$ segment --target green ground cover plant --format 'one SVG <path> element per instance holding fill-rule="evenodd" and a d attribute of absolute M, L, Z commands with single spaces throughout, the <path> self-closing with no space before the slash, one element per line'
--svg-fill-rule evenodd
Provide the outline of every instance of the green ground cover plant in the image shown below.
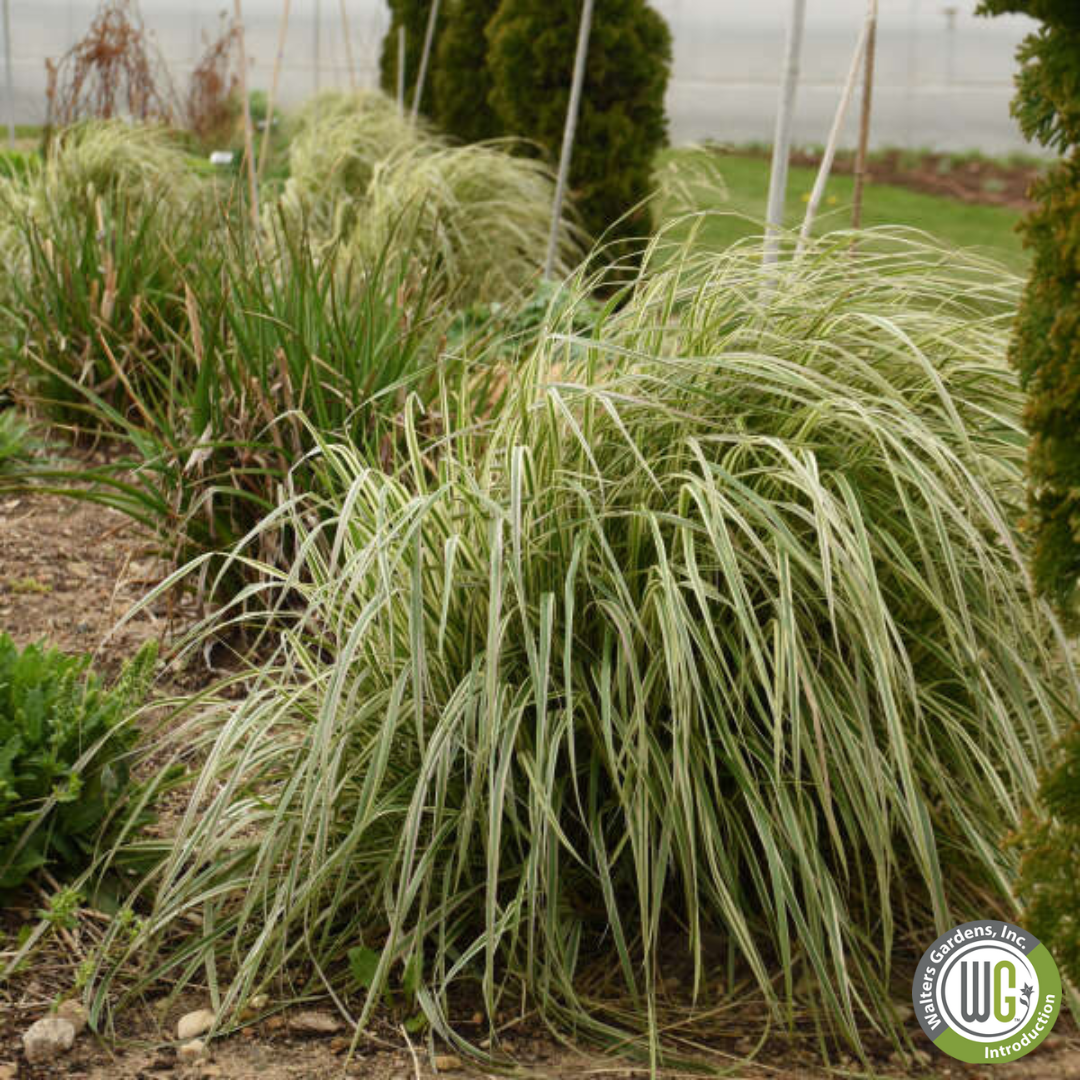
<path fill-rule="evenodd" d="M 99 844 L 110 845 L 139 801 L 129 767 L 140 732 L 132 721 L 133 711 L 143 703 L 154 668 L 156 648 L 148 647 L 128 666 L 115 687 L 107 690 L 87 668 L 87 660 L 36 644 L 20 650 L 7 634 L 0 633 L 0 895 L 21 885 L 31 873 L 43 867 L 62 880 L 69 880 L 92 864 Z"/>
<path fill-rule="evenodd" d="M 853 262 L 842 234 L 793 263 L 763 269 L 757 244 L 718 255 L 656 249 L 636 283 L 581 325 L 578 308 L 589 290 L 572 284 L 508 383 L 498 411 L 462 412 L 434 436 L 406 415 L 406 465 L 391 476 L 346 442 L 319 439 L 320 484 L 295 483 L 263 532 L 295 535 L 293 563 L 262 566 L 265 611 L 228 603 L 205 634 L 241 621 L 270 653 L 239 699 L 211 703 L 174 734 L 176 751 L 197 749 L 203 763 L 169 857 L 136 891 L 148 917 L 134 938 L 111 938 L 90 989 L 96 1010 L 165 979 L 177 992 L 207 969 L 219 979 L 224 1017 L 266 988 L 310 995 L 328 991 L 361 1023 L 406 976 L 433 1031 L 462 1046 L 449 1006 L 458 986 L 483 999 L 486 1015 L 523 1000 L 556 1028 L 661 1055 L 690 1050 L 731 997 L 785 1027 L 859 1045 L 867 1029 L 903 1041 L 904 949 L 996 902 L 1007 912 L 1014 861 L 998 841 L 1034 802 L 1046 745 L 1077 717 L 1078 688 L 1053 617 L 1031 592 L 1015 523 L 1024 505 L 1021 394 L 1003 359 L 1018 286 L 1002 269 L 901 235 L 881 236 Z M 376 952 L 359 993 L 348 959 Z M 265 540 L 255 535 L 234 556 L 256 565 Z M 183 916 L 198 912 L 209 932 L 193 935 Z"/>
<path fill-rule="evenodd" d="M 4 392 L 0 391 L 0 479 L 7 473 L 18 471 L 31 459 L 38 442 L 34 437 L 29 424 L 11 410 L 4 408 L 2 397 Z"/>

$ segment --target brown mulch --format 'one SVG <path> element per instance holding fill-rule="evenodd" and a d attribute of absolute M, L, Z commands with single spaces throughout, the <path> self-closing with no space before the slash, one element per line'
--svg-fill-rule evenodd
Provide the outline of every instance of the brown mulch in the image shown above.
<path fill-rule="evenodd" d="M 140 612 L 118 629 L 117 624 L 142 595 L 161 579 L 164 567 L 156 557 L 150 540 L 128 517 L 99 505 L 53 496 L 0 494 L 0 626 L 21 646 L 43 639 L 66 652 L 95 654 L 95 666 L 110 675 L 147 640 L 164 637 L 170 614 L 164 601 Z"/>
<path fill-rule="evenodd" d="M 81 943 L 78 930 L 70 943 L 59 942 L 0 988 L 0 1080 L 45 1080 L 56 1076 L 92 1080 L 152 1080 L 171 1077 L 276 1080 L 362 1077 L 372 1080 L 438 1080 L 421 1038 L 415 1058 L 391 1025 L 380 1020 L 374 1037 L 362 1039 L 352 1057 L 345 1037 L 318 1037 L 298 1032 L 281 1016 L 261 1021 L 211 1044 L 209 1061 L 189 1066 L 179 1060 L 170 1037 L 179 1014 L 208 1004 L 188 996 L 163 1014 L 149 1002 L 124 1013 L 114 1041 L 83 1032 L 71 1052 L 53 1066 L 29 1067 L 22 1054 L 21 1035 L 32 1022 L 48 1014 L 58 994 L 71 992 Z M 97 668 L 113 672 L 145 641 L 167 633 L 171 613 L 164 601 L 141 612 L 119 631 L 114 625 L 160 577 L 164 567 L 155 557 L 150 539 L 120 514 L 97 506 L 41 495 L 0 496 L 0 626 L 22 643 L 44 638 L 67 650 L 94 653 Z M 1047 1044 L 1022 1061 L 987 1069 L 955 1062 L 926 1047 L 923 1066 L 909 1064 L 882 1050 L 874 1070 L 877 1077 L 937 1077 L 955 1080 L 1075 1080 L 1080 1077 L 1080 1043 L 1073 1026 L 1063 1020 Z M 553 1043 L 541 1030 L 516 1024 L 508 1048 L 528 1077 L 558 1080 L 589 1076 L 598 1080 L 645 1080 L 649 1072 L 628 1061 L 580 1055 Z M 815 1065 L 813 1048 L 776 1046 L 768 1048 L 760 1062 L 735 1065 L 732 1075 L 743 1080 L 805 1080 L 833 1075 Z M 11 931 L 32 918 L 37 900 L 32 897 L 0 913 L 0 952 L 11 947 Z M 731 1047 L 736 1056 L 750 1051 L 758 1033 L 749 1020 L 745 1037 Z M 470 1067 L 440 1074 L 453 1080 L 490 1075 Z"/>
<path fill-rule="evenodd" d="M 892 150 L 873 155 L 869 165 L 869 175 L 872 183 L 898 186 L 926 194 L 951 197 L 970 204 L 1000 206 L 1022 211 L 1030 210 L 1033 204 L 1029 196 L 1031 184 L 1041 176 L 1043 169 L 1029 161 L 1013 164 L 1003 161 L 979 158 L 958 159 L 946 154 L 929 153 L 918 155 Z M 792 155 L 792 164 L 815 168 L 821 164 L 821 154 L 799 151 Z M 854 170 L 854 159 L 849 153 L 835 158 L 833 172 L 849 176 Z"/>

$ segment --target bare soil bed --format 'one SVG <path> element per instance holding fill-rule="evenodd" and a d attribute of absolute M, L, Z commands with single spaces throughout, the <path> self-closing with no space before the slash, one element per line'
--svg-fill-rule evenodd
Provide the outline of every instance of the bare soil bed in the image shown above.
<path fill-rule="evenodd" d="M 211 1044 L 209 1059 L 190 1065 L 179 1060 L 172 1037 L 178 1016 L 209 1003 L 190 996 L 162 1011 L 151 1001 L 124 1014 L 115 1035 L 108 1040 L 85 1031 L 72 1049 L 57 1065 L 31 1067 L 23 1057 L 21 1035 L 36 1020 L 47 1015 L 59 995 L 69 995 L 84 944 L 76 931 L 43 950 L 28 967 L 0 987 L 0 1080 L 43 1080 L 48 1077 L 80 1077 L 89 1080 L 150 1080 L 169 1076 L 315 1080 L 346 1076 L 385 1080 L 430 1080 L 437 1075 L 425 1045 L 417 1045 L 415 1055 L 390 1019 L 382 1017 L 352 1053 L 345 1033 L 311 1033 L 294 1009 L 255 1023 Z M 113 628 L 138 598 L 160 579 L 162 568 L 147 537 L 121 515 L 91 504 L 38 495 L 0 496 L 0 626 L 22 643 L 44 638 L 66 650 L 94 653 L 97 668 L 111 674 L 148 639 L 162 637 L 192 612 L 170 610 L 164 602 L 141 612 L 117 631 Z M 874 1075 L 882 1077 L 918 1076 L 978 1080 L 1075 1080 L 1080 1077 L 1080 1042 L 1072 1025 L 1063 1021 L 1046 1045 L 1018 1063 L 986 1069 L 956 1063 L 929 1049 L 922 1064 L 903 1062 L 882 1047 Z M 554 1042 L 528 1018 L 499 1017 L 505 1048 L 517 1059 L 520 1075 L 557 1078 L 592 1076 L 606 1080 L 628 1080 L 649 1075 L 633 1062 L 578 1053 Z M 747 1080 L 793 1080 L 831 1075 L 863 1075 L 854 1062 L 832 1074 L 816 1066 L 814 1051 L 771 1044 L 755 1063 L 741 1063 L 737 1056 L 750 1050 L 759 1033 L 750 1021 L 744 1037 L 732 1041 L 732 1075 Z M 21 926 L 32 920 L 40 898 L 28 893 L 24 902 L 0 912 L 0 956 L 11 947 Z M 443 1061 L 442 1076 L 486 1075 L 474 1067 Z"/>
<path fill-rule="evenodd" d="M 985 158 L 954 159 L 948 155 L 931 153 L 916 155 L 894 150 L 874 155 L 869 165 L 869 176 L 874 183 L 902 187 L 925 194 L 951 197 L 970 204 L 1000 206 L 1023 211 L 1031 210 L 1033 204 L 1029 196 L 1031 184 L 1043 173 L 1039 166 L 1026 162 L 1016 164 Z M 792 156 L 792 164 L 814 168 L 821 164 L 820 154 L 799 150 Z M 836 174 L 850 175 L 854 168 L 854 159 L 850 154 L 838 155 L 832 169 Z"/>

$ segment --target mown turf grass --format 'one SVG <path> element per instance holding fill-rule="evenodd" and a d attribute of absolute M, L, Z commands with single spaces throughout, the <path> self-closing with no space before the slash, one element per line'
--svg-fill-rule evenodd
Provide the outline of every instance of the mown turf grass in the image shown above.
<path fill-rule="evenodd" d="M 1021 215 L 1009 208 L 968 204 L 956 199 L 919 193 L 904 188 L 870 182 L 864 205 L 864 224 L 868 227 L 897 224 L 924 230 L 944 242 L 963 248 L 972 248 L 1001 260 L 1016 272 L 1026 270 L 1027 260 L 1015 229 Z M 698 182 L 693 189 L 695 209 L 730 211 L 732 216 L 714 216 L 699 232 L 699 245 L 720 251 L 739 240 L 760 232 L 766 208 L 770 163 L 767 157 L 733 153 L 715 155 L 715 165 L 724 183 L 713 188 Z M 816 235 L 850 225 L 853 178 L 837 174 L 830 179 L 815 230 Z M 792 167 L 789 176 L 785 224 L 796 231 L 800 227 L 817 172 L 812 168 Z M 666 151 L 657 161 L 660 170 L 689 166 L 696 151 L 688 149 Z M 661 218 L 678 209 L 663 201 L 658 205 Z"/>

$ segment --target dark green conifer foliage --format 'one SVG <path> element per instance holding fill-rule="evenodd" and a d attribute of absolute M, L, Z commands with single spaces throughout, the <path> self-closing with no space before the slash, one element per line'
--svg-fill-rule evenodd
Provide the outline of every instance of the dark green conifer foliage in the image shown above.
<path fill-rule="evenodd" d="M 1080 625 L 1080 347 L 1080 4 L 1075 0 L 985 0 L 980 10 L 985 14 L 1022 13 L 1042 21 L 1044 25 L 1024 40 L 1017 54 L 1021 64 L 1013 110 L 1026 136 L 1060 152 L 1064 158 L 1032 190 L 1038 206 L 1023 224 L 1025 242 L 1033 257 L 1032 274 L 1026 289 L 1011 350 L 1011 359 L 1029 396 L 1025 421 L 1031 437 L 1029 452 L 1029 526 L 1033 542 L 1033 568 L 1037 589 L 1054 603 L 1073 629 Z"/>
<path fill-rule="evenodd" d="M 1079 724 L 1061 741 L 1057 765 L 1044 776 L 1040 791 L 1040 811 L 1028 815 L 1016 839 L 1023 857 L 1016 891 L 1024 905 L 1023 923 L 1050 951 L 1062 972 L 1075 985 L 1080 985 L 1080 891 L 1077 887 L 1077 874 L 1080 869 L 1080 728 Z"/>
<path fill-rule="evenodd" d="M 671 35 L 665 20 L 643 0 L 597 0 L 570 181 L 585 226 L 595 237 L 605 233 L 608 240 L 645 237 L 650 229 L 649 209 L 640 205 L 650 193 L 654 157 L 666 140 L 667 128 L 664 101 L 671 65 Z M 560 149 L 568 103 L 581 9 L 580 0 L 503 0 L 488 27 L 488 63 L 493 84 L 491 102 L 507 133 L 535 140 L 555 158 Z"/>
<path fill-rule="evenodd" d="M 388 0 L 391 14 L 391 24 L 383 41 L 380 59 L 380 86 L 387 95 L 395 98 L 397 90 L 398 28 L 404 25 L 406 37 L 405 60 L 405 101 L 407 109 L 411 107 L 420 67 L 431 4 L 431 0 Z M 444 13 L 440 10 L 420 111 L 425 115 L 431 115 L 433 97 L 432 78 L 441 29 L 445 22 Z"/>
<path fill-rule="evenodd" d="M 443 130 L 466 142 L 476 142 L 498 137 L 504 133 L 489 100 L 493 82 L 487 64 L 488 42 L 485 29 L 500 6 L 500 0 L 443 0 L 447 5 L 434 71 L 433 96 L 434 118 Z"/>

